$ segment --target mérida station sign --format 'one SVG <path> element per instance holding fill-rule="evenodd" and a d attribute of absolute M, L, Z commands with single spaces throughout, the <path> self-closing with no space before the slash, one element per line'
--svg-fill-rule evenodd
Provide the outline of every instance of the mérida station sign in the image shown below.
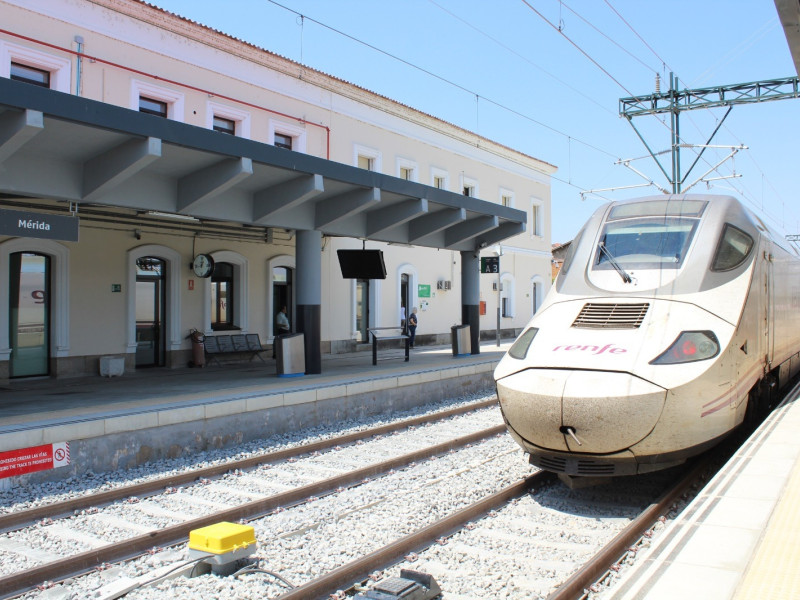
<path fill-rule="evenodd" d="M 77 242 L 79 238 L 79 217 L 58 215 L 37 212 L 0 209 L 0 235 L 20 237 L 37 238 Z"/>

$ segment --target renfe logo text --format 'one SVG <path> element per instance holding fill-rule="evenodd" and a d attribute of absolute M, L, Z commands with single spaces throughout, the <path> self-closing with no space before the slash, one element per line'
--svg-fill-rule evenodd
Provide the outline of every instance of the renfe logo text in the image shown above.
<path fill-rule="evenodd" d="M 616 347 L 612 344 L 608 344 L 602 347 L 591 345 L 578 345 L 558 346 L 552 349 L 553 352 L 561 350 L 566 351 L 588 351 L 595 355 L 598 355 L 603 353 L 618 354 L 626 353 L 627 349 Z"/>

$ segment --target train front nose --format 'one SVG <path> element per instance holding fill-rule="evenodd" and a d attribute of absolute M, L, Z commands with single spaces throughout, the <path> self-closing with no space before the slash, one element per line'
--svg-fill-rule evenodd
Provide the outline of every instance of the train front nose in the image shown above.
<path fill-rule="evenodd" d="M 528 444 L 544 449 L 584 453 L 607 454 L 625 450 L 643 439 L 655 426 L 662 411 L 666 397 L 666 390 L 627 373 L 546 369 L 527 369 L 497 380 L 498 396 L 504 416 L 510 428 Z"/>

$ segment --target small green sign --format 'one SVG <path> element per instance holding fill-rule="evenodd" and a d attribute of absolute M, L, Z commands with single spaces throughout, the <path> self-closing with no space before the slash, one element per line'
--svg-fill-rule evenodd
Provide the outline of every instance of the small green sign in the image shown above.
<path fill-rule="evenodd" d="M 423 298 L 431 298 L 431 285 L 418 284 L 418 297 Z"/>
<path fill-rule="evenodd" d="M 121 284 L 111 284 L 111 289 L 112 293 L 120 293 L 121 291 Z"/>

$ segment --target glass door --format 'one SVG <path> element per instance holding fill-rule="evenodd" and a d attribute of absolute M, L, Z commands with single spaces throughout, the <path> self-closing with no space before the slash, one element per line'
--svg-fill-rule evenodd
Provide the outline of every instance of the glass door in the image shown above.
<path fill-rule="evenodd" d="M 291 268 L 285 267 L 273 267 L 273 335 L 278 335 L 279 333 L 276 320 L 279 313 L 284 306 L 287 308 L 287 316 L 290 326 L 290 331 L 295 331 L 295 321 L 293 313 L 293 273 Z"/>
<path fill-rule="evenodd" d="M 357 279 L 356 284 L 356 328 L 360 335 L 359 342 L 370 342 L 368 329 L 369 325 L 369 292 L 370 280 L 366 279 Z"/>
<path fill-rule="evenodd" d="M 9 309 L 9 328 L 11 352 L 10 365 L 10 377 L 17 377 L 49 375 L 50 305 L 50 258 L 41 254 L 19 252 L 10 255 Z"/>
<path fill-rule="evenodd" d="M 404 272 L 401 276 L 401 282 L 400 289 L 401 287 L 400 301 L 401 305 L 400 310 L 400 326 L 405 334 L 408 334 L 407 324 L 407 320 L 410 315 L 411 308 L 410 303 L 410 276 Z"/>
<path fill-rule="evenodd" d="M 165 261 L 152 257 L 137 258 L 136 297 L 136 367 L 163 366 L 165 361 L 165 306 L 166 302 L 165 283 Z"/>

